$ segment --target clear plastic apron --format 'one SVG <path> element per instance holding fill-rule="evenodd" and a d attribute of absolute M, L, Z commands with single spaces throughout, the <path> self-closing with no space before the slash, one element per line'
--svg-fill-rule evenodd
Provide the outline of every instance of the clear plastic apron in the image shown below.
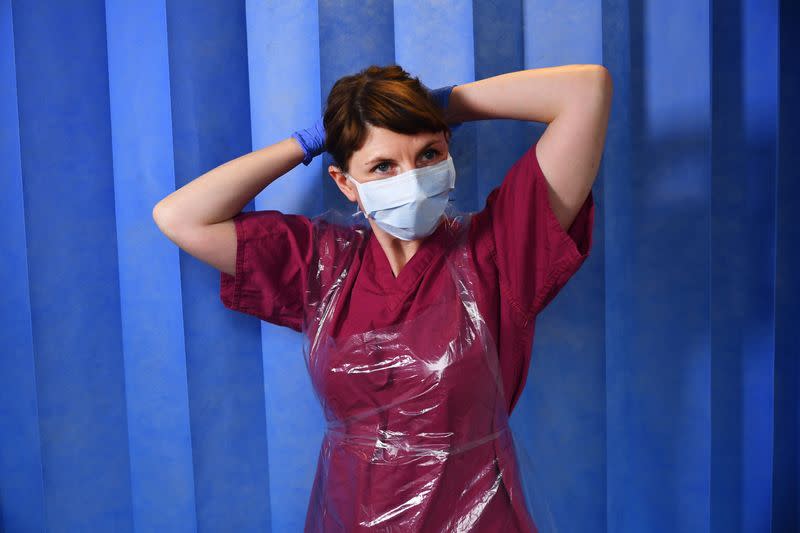
<path fill-rule="evenodd" d="M 471 214 L 457 213 L 450 204 L 441 223 L 447 225 L 444 252 L 451 281 L 434 304 L 391 326 L 344 336 L 334 334 L 336 311 L 347 299 L 348 276 L 354 263 L 362 258 L 372 228 L 358 225 L 337 211 L 328 211 L 313 219 L 317 253 L 309 270 L 306 315 L 303 327 L 304 354 L 312 383 L 323 408 L 327 426 L 318 459 L 316 476 L 306 519 L 306 531 L 430 531 L 537 531 L 525 504 L 507 412 L 495 341 L 478 309 L 475 296 L 479 280 L 468 259 L 467 237 Z"/>

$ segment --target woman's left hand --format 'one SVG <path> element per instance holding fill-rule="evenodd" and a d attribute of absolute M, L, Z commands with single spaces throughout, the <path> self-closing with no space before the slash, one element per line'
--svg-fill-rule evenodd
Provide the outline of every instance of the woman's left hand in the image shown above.
<path fill-rule="evenodd" d="M 450 85 L 431 90 L 424 86 L 424 83 L 423 86 L 427 89 L 429 93 L 443 111 L 447 110 L 449 103 L 449 97 L 456 85 Z M 462 123 L 448 123 L 452 132 L 455 133 L 460 127 Z"/>

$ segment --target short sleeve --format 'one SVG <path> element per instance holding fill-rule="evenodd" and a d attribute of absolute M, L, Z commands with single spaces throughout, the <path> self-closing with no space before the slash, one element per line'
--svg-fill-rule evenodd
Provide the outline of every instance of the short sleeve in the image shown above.
<path fill-rule="evenodd" d="M 220 271 L 220 297 L 223 304 L 230 309 L 255 316 L 265 321 L 301 331 L 305 302 L 308 266 L 311 262 L 313 241 L 313 226 L 309 217 L 293 214 L 285 214 L 275 210 L 241 212 L 233 218 L 237 240 L 235 275 Z"/>
<path fill-rule="evenodd" d="M 547 184 L 536 155 L 536 142 L 515 163 L 505 176 L 502 184 L 491 191 L 486 202 L 494 245 L 494 252 L 502 291 L 528 320 L 545 308 L 583 263 L 591 250 L 594 219 L 594 207 L 593 192 L 589 193 L 568 231 L 564 231 L 550 205 Z"/>

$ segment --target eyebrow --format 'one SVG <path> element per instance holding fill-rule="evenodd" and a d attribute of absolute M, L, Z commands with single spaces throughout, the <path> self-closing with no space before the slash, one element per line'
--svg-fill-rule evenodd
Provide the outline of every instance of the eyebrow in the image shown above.
<path fill-rule="evenodd" d="M 369 166 L 374 163 L 380 161 L 386 161 L 395 162 L 397 161 L 389 157 L 381 156 L 376 156 L 370 160 L 365 163 L 364 166 Z M 442 141 L 437 139 L 429 142 L 419 151 L 417 155 L 422 153 L 432 146 L 437 144 Z"/>

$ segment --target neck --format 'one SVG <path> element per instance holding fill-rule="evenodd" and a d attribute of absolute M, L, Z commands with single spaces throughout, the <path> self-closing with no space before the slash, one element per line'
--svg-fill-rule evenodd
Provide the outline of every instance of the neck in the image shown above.
<path fill-rule="evenodd" d="M 377 225 L 374 220 L 368 219 L 373 231 L 374 235 L 384 252 L 387 258 L 395 277 L 397 277 L 399 273 L 417 251 L 422 243 L 423 239 L 419 239 L 407 241 L 396 237 L 386 232 Z"/>

